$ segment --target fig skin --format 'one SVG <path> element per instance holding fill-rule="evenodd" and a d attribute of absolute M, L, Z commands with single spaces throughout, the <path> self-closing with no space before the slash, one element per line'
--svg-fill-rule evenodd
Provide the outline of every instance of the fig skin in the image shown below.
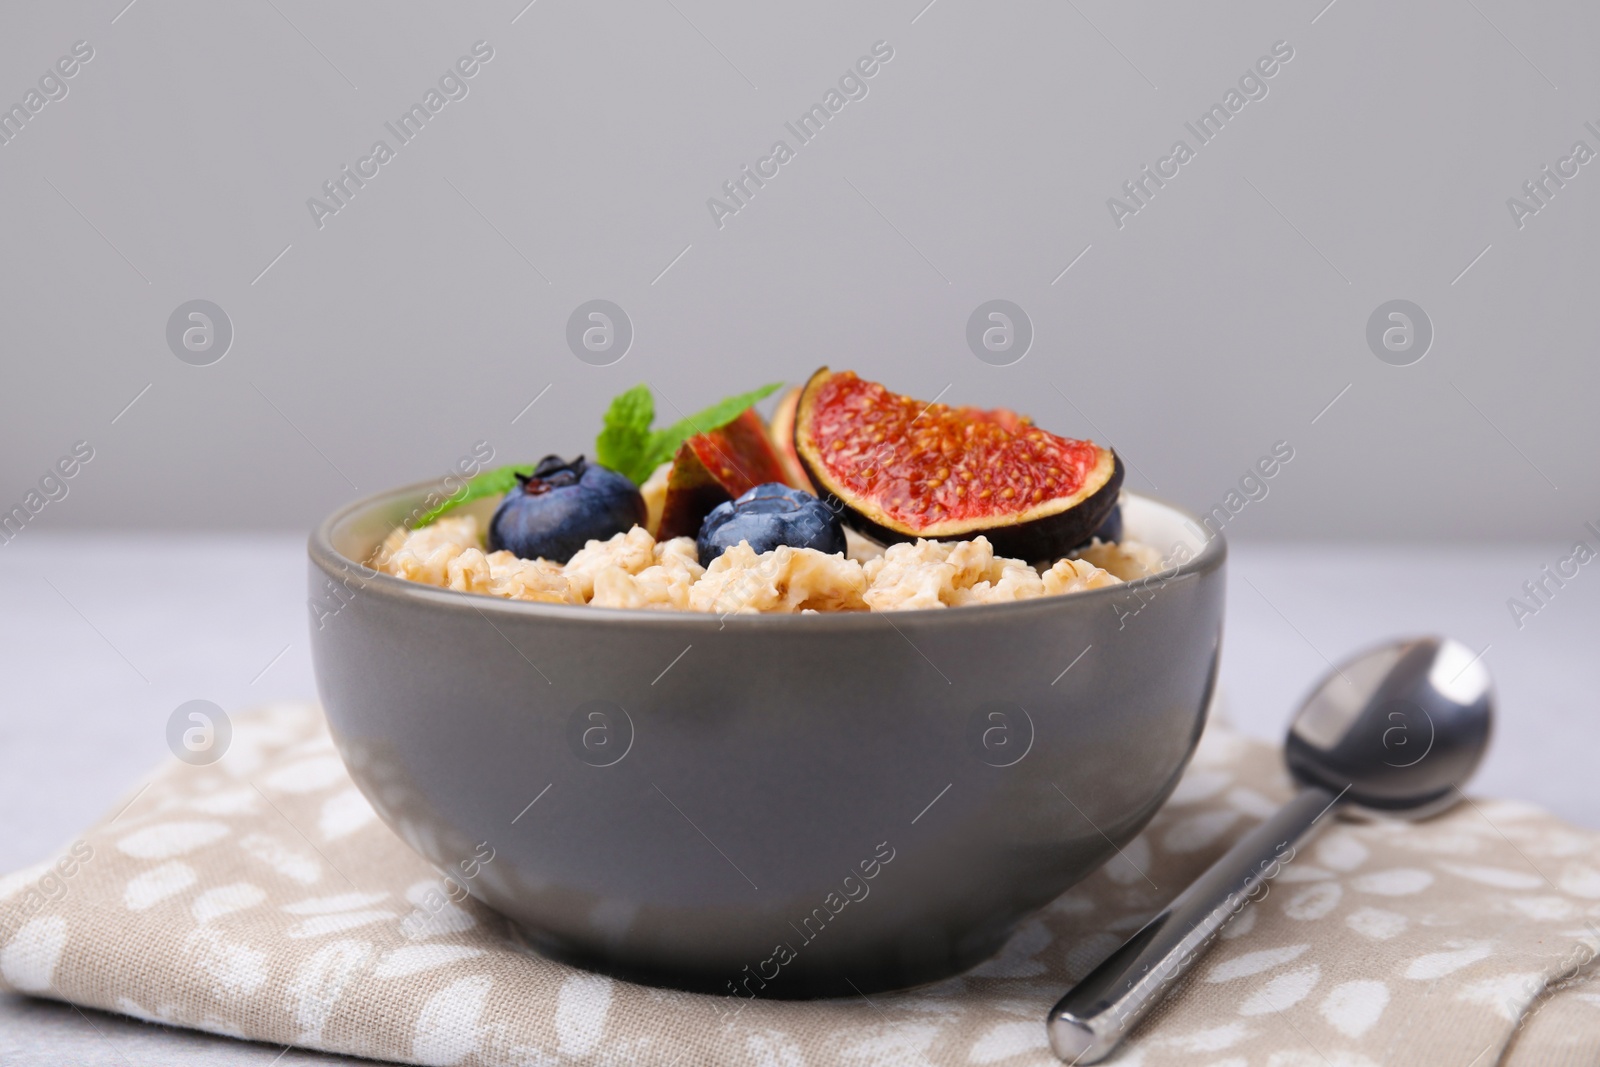
<path fill-rule="evenodd" d="M 944 541 L 969 540 L 981 535 L 987 538 L 998 555 L 1035 562 L 1054 560 L 1089 542 L 1117 507 L 1125 472 L 1123 463 L 1112 449 L 1095 446 L 1112 461 L 1101 483 L 1074 504 L 1052 511 L 1055 501 L 1045 500 L 1032 509 L 1033 515 L 996 515 L 991 522 L 976 517 L 950 530 L 948 520 L 939 534 L 932 535 L 888 518 L 866 496 L 856 500 L 848 489 L 835 483 L 825 468 L 810 455 L 805 437 L 810 419 L 810 401 L 815 389 L 832 375 L 825 366 L 813 375 L 802 392 L 795 421 L 794 446 L 803 468 L 822 499 L 841 514 L 846 525 L 883 545 L 924 539 Z M 820 443 L 812 446 L 820 456 Z"/>
<path fill-rule="evenodd" d="M 1031 562 L 1054 561 L 1090 542 L 1117 505 L 1125 468 L 1117 456 L 1112 475 L 1099 490 L 1073 507 L 1061 512 L 1029 520 L 985 527 L 974 523 L 968 531 L 926 538 L 938 541 L 971 540 L 981 535 L 988 539 L 996 555 Z M 920 533 L 898 530 L 871 520 L 831 490 L 822 490 L 821 499 L 842 514 L 845 525 L 882 545 L 914 541 L 927 536 Z M 818 474 L 807 464 L 808 472 L 815 482 Z"/>
<path fill-rule="evenodd" d="M 695 536 L 708 513 L 717 506 L 765 483 L 790 484 L 788 470 L 758 413 L 752 407 L 720 427 L 690 437 L 679 447 L 670 475 L 657 537 Z"/>

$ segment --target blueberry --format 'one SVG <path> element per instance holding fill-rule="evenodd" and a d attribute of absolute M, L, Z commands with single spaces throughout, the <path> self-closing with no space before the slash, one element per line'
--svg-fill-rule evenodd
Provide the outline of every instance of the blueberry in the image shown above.
<path fill-rule="evenodd" d="M 564 564 L 591 539 L 605 539 L 646 522 L 647 509 L 639 490 L 625 477 L 605 467 L 588 464 L 582 455 L 570 462 L 551 454 L 540 461 L 531 475 L 516 474 L 519 485 L 504 497 L 489 525 L 488 542 L 491 551 L 506 549 L 524 559 L 542 558 Z"/>
<path fill-rule="evenodd" d="M 1123 524 L 1120 504 L 1114 506 L 1100 526 L 1092 535 L 1103 542 L 1110 543 L 1121 542 L 1123 535 Z"/>
<path fill-rule="evenodd" d="M 727 549 L 746 540 L 757 553 L 769 551 L 783 545 L 799 548 L 811 548 L 829 554 L 845 552 L 846 543 L 842 524 L 837 514 L 814 495 L 778 483 L 767 483 L 751 489 L 735 500 L 722 503 L 707 516 L 699 532 L 697 547 L 700 563 L 706 567 Z"/>

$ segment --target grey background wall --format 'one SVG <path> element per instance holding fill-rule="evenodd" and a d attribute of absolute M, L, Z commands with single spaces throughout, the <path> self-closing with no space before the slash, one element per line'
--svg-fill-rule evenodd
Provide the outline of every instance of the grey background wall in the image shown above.
<path fill-rule="evenodd" d="M 1219 5 L 977 4 L 962 0 L 756 5 L 714 0 L 421 4 L 103 0 L 10 6 L 0 18 L 0 104 L 19 103 L 79 40 L 94 51 L 0 149 L 0 506 L 10 508 L 80 439 L 95 455 L 34 521 L 48 527 L 302 528 L 356 492 L 442 474 L 480 438 L 509 460 L 589 447 L 606 398 L 641 379 L 656 387 L 667 416 L 773 379 L 799 380 L 820 363 L 853 368 L 913 395 L 1022 408 L 1051 430 L 1109 440 L 1131 461 L 1129 484 L 1202 509 L 1219 502 L 1274 441 L 1290 441 L 1296 457 L 1229 528 L 1238 537 L 1563 540 L 1600 516 L 1594 315 L 1600 164 L 1584 165 L 1519 225 L 1506 201 L 1582 142 L 1600 152 L 1600 8 L 1548 2 L 1319 0 Z M 969 314 L 993 297 L 1019 304 L 1036 332 L 1026 357 L 1006 367 L 979 361 L 964 338 Z M 567 318 L 595 297 L 624 307 L 636 336 L 619 363 L 592 367 L 568 351 Z M 1419 304 L 1436 334 L 1424 359 L 1395 367 L 1368 348 L 1367 319 L 1392 298 Z M 189 366 L 168 347 L 168 318 L 192 299 L 212 300 L 233 324 L 231 348 L 211 366 Z M 809 144 L 785 130 L 881 40 L 894 54 Z M 408 144 L 386 130 L 481 40 L 494 53 Z M 1208 144 L 1186 130 L 1278 43 L 1294 53 Z M 720 229 L 706 201 L 783 139 L 796 154 Z M 1120 228 L 1106 202 L 1182 138 L 1196 151 Z M 336 214 L 317 220 L 306 203 L 383 138 L 396 152 Z"/>

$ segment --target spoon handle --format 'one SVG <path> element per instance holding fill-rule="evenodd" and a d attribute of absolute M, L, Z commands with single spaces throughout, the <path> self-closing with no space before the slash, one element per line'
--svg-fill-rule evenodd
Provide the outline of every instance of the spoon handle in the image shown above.
<path fill-rule="evenodd" d="M 1338 799 L 1332 792 L 1309 786 L 1244 837 L 1129 940 L 1072 989 L 1053 1007 L 1046 1021 L 1051 1048 L 1059 1058 L 1073 1064 L 1095 1064 L 1108 1057 L 1145 1014 L 1159 1002 L 1173 981 L 1189 970 L 1219 932 L 1242 908 L 1271 890 L 1267 885 L 1322 826 L 1323 817 Z"/>

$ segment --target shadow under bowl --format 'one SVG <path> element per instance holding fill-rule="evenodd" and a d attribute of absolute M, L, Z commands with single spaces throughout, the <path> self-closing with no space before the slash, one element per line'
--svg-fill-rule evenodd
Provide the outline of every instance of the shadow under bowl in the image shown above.
<path fill-rule="evenodd" d="M 856 994 L 940 980 L 993 955 L 1022 920 L 1094 871 L 1140 831 L 1174 787 L 1197 743 L 1216 676 L 1223 615 L 1225 545 L 1179 508 L 1125 492 L 1125 532 L 1180 563 L 1157 577 L 1110 588 L 1007 604 L 909 612 L 727 617 L 516 602 L 418 585 L 365 568 L 379 542 L 435 488 L 430 483 L 377 495 L 337 511 L 309 539 L 315 677 L 334 738 L 354 780 L 386 823 L 408 844 L 518 926 L 537 950 L 564 961 L 646 984 L 781 998 Z"/>

